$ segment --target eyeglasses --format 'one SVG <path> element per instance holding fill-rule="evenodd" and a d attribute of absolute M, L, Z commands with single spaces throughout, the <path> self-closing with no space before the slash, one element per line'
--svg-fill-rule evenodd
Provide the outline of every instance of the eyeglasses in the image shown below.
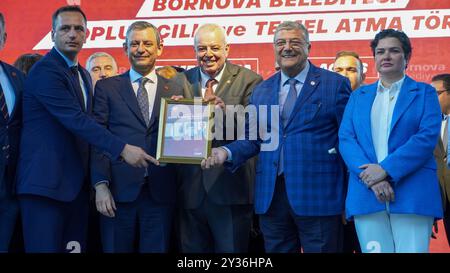
<path fill-rule="evenodd" d="M 444 90 L 436 90 L 436 91 L 438 95 L 438 96 L 445 92 L 446 92 L 450 91 L 450 90 L 442 89 Z"/>
<path fill-rule="evenodd" d="M 288 40 L 280 39 L 275 41 L 275 46 L 278 48 L 286 47 L 285 46 L 288 42 L 290 46 L 291 47 L 295 49 L 298 49 L 307 45 L 309 45 L 309 43 L 303 41 L 297 40 Z"/>

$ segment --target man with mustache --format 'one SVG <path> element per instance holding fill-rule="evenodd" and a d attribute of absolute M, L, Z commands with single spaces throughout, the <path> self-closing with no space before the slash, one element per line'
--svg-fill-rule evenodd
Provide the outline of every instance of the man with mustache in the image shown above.
<path fill-rule="evenodd" d="M 92 109 L 92 85 L 88 72 L 78 64 L 78 54 L 86 40 L 86 16 L 78 6 L 64 6 L 55 11 L 52 18 L 52 39 L 54 43 L 53 49 L 34 65 L 27 77 L 23 98 L 23 126 L 18 167 L 17 188 L 24 229 L 25 251 L 30 252 L 83 252 L 86 247 L 87 215 L 88 211 L 89 163 L 90 144 L 96 147 L 115 162 L 125 161 L 135 167 L 148 167 L 148 161 L 156 163 L 155 159 L 150 156 L 141 148 L 127 144 L 101 126 L 90 116 Z"/>
<path fill-rule="evenodd" d="M 254 162 L 250 161 L 233 173 L 225 169 L 203 170 L 197 165 L 182 165 L 178 168 L 181 180 L 180 199 L 180 221 L 181 251 L 186 252 L 205 253 L 224 252 L 228 253 L 247 252 L 253 211 L 252 209 L 253 197 Z M 227 105 L 241 105 L 246 106 L 252 90 L 262 79 L 259 75 L 250 70 L 227 61 L 230 48 L 223 28 L 215 24 L 206 24 L 199 27 L 194 39 L 194 48 L 197 59 L 198 66 L 185 72 L 178 79 L 185 89 L 184 97 L 188 98 L 201 97 L 222 106 Z M 235 139 L 216 140 L 212 142 L 212 147 L 219 147 Z M 233 119 L 233 116 L 225 116 L 224 122 L 228 119 Z M 234 129 L 239 126 L 234 118 Z M 216 124 L 216 131 L 221 126 Z M 224 126 L 224 131 L 231 129 Z"/>

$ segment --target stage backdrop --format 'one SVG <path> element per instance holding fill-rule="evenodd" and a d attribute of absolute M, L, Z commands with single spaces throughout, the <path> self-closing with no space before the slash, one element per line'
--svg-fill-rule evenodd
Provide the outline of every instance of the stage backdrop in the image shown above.
<path fill-rule="evenodd" d="M 428 82 L 434 74 L 450 73 L 450 0 L 113 0 L 0 0 L 0 10 L 5 16 L 8 36 L 6 47 L 0 53 L 0 59 L 12 63 L 20 54 L 34 52 L 45 54 L 51 47 L 51 15 L 58 7 L 69 4 L 80 4 L 88 18 L 88 34 L 87 41 L 80 56 L 80 62 L 84 65 L 87 57 L 95 51 L 105 51 L 113 55 L 118 61 L 120 72 L 128 70 L 128 61 L 122 49 L 126 27 L 135 20 L 147 20 L 158 27 L 164 40 L 164 52 L 157 65 L 177 65 L 187 68 L 195 65 L 193 46 L 193 36 L 198 26 L 204 23 L 216 23 L 222 25 L 228 34 L 231 49 L 229 58 L 232 62 L 249 67 L 266 78 L 274 72 L 274 58 L 272 44 L 274 28 L 283 20 L 299 20 L 309 29 L 312 46 L 310 57 L 313 63 L 324 68 L 330 68 L 336 52 L 342 50 L 354 50 L 361 55 L 367 74 L 367 82 L 372 82 L 376 77 L 369 42 L 377 32 L 385 28 L 403 29 L 412 40 L 413 48 L 412 60 L 408 69 L 408 74 L 417 80 Z"/>

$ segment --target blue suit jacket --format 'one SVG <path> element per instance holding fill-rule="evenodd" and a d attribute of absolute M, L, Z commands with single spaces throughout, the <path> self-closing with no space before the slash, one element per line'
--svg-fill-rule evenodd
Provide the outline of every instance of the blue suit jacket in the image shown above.
<path fill-rule="evenodd" d="M 17 194 L 31 194 L 44 196 L 61 201 L 71 201 L 76 198 L 88 176 L 89 143 L 97 146 L 108 153 L 112 158 L 118 158 L 125 144 L 98 124 L 89 115 L 92 107 L 89 103 L 86 110 L 82 98 L 81 88 L 77 84 L 76 79 L 57 50 L 53 49 L 35 64 L 29 73 L 26 81 L 23 99 L 23 124 L 20 155 L 18 169 Z M 88 73 L 84 68 L 78 67 L 89 92 L 89 101 L 92 102 L 92 94 L 91 81 Z"/>
<path fill-rule="evenodd" d="M 440 107 L 435 90 L 428 84 L 417 82 L 406 76 L 394 109 L 388 143 L 388 156 L 380 164 L 392 178 L 392 184 L 395 195 L 395 202 L 391 202 L 389 206 L 391 213 L 416 214 L 438 217 L 442 217 L 442 207 L 436 171 L 436 165 L 433 155 L 433 151 L 437 143 L 441 125 Z M 377 92 L 377 82 L 370 85 L 363 86 L 353 93 L 346 108 L 344 116 L 339 133 L 340 151 L 350 171 L 349 185 L 346 203 L 346 213 L 349 218 L 355 215 L 367 214 L 385 210 L 385 204 L 379 203 L 372 191 L 359 180 L 358 176 L 361 171 L 358 166 L 368 163 L 378 163 L 373 145 L 371 127 L 371 108 Z"/>
<path fill-rule="evenodd" d="M 351 91 L 348 79 L 335 73 L 318 68 L 311 64 L 307 77 L 286 128 L 280 127 L 277 134 L 280 142 L 284 142 L 284 172 L 287 195 L 291 206 L 297 215 L 308 216 L 340 215 L 344 209 L 344 183 L 345 169 L 343 161 L 336 152 L 338 145 L 338 139 L 337 134 L 343 112 Z M 256 171 L 255 198 L 254 204 L 256 213 L 261 214 L 267 211 L 272 201 L 277 175 L 281 144 L 272 151 L 260 151 Z M 251 103 L 257 107 L 262 106 L 279 106 L 280 73 L 279 72 L 256 87 L 251 98 Z M 262 139 L 254 141 L 237 141 L 226 146 L 232 153 L 232 163 L 229 167 L 234 170 L 245 161 L 259 152 Z M 271 115 L 267 119 L 267 127 L 277 131 L 278 125 L 271 124 Z M 259 112 L 258 117 L 258 123 L 265 119 Z M 283 124 L 279 118 L 278 124 Z"/>
<path fill-rule="evenodd" d="M 147 127 L 140 110 L 136 96 L 133 90 L 128 72 L 121 75 L 98 81 L 96 85 L 94 105 L 94 116 L 98 122 L 127 143 L 141 147 L 151 156 L 156 157 L 156 153 L 159 123 L 160 106 L 162 97 L 170 97 L 174 95 L 183 95 L 183 89 L 172 81 L 159 76 L 156 95 L 149 127 Z M 141 185 L 144 180 L 145 169 L 132 167 L 124 162 L 110 160 L 96 149 L 92 149 L 91 170 L 91 180 L 94 185 L 100 181 L 107 180 L 115 200 L 119 202 L 130 202 L 136 200 L 141 189 Z M 157 166 L 150 164 L 148 168 L 149 181 L 148 185 L 152 198 L 159 203 L 172 204 L 176 199 L 176 172 L 173 165 Z"/>
<path fill-rule="evenodd" d="M 6 75 L 13 88 L 15 96 L 15 102 L 13 110 L 9 117 L 9 120 L 5 120 L 1 114 L 0 116 L 0 197 L 6 195 L 12 194 L 13 190 L 16 168 L 19 152 L 20 131 L 22 124 L 22 98 L 24 78 L 23 73 L 11 66 L 0 61 L 0 64 L 5 72 Z M 6 148 L 8 150 L 9 158 L 7 158 Z"/>

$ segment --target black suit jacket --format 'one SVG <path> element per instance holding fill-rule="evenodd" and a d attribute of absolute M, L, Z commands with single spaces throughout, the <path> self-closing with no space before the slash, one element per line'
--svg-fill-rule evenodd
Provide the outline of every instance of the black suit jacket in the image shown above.
<path fill-rule="evenodd" d="M 223 205 L 240 205 L 253 203 L 253 189 L 255 169 L 255 159 L 251 159 L 234 173 L 227 170 L 222 167 L 206 170 L 202 170 L 199 165 L 181 165 L 177 166 L 180 180 L 180 187 L 179 192 L 182 207 L 188 209 L 193 209 L 198 207 L 206 196 L 213 202 Z M 261 76 L 250 70 L 240 66 L 227 62 L 222 76 L 215 92 L 215 95 L 221 98 L 226 105 L 248 105 L 251 93 L 256 85 L 263 80 Z M 177 81 L 183 86 L 185 91 L 184 96 L 187 98 L 202 97 L 201 84 L 200 67 L 195 67 L 178 76 Z M 232 142 L 232 140 L 213 140 L 212 147 L 218 147 Z M 235 115 L 234 117 L 235 129 L 237 128 Z"/>
<path fill-rule="evenodd" d="M 141 147 L 151 156 L 156 157 L 160 107 L 162 97 L 169 97 L 183 94 L 182 88 L 172 81 L 158 76 L 157 90 L 150 122 L 148 128 L 145 122 L 140 110 L 130 79 L 129 71 L 121 75 L 98 81 L 95 88 L 94 109 L 94 116 L 96 120 L 114 134 L 129 144 Z M 112 161 L 106 156 L 93 148 L 91 160 L 91 180 L 94 185 L 99 182 L 105 180 L 109 181 L 109 187 L 115 200 L 119 202 L 131 202 L 137 199 L 141 186 L 144 181 L 145 169 L 133 167 L 122 161 Z M 148 186 L 153 200 L 167 204 L 174 203 L 176 194 L 175 177 L 176 173 L 173 165 L 157 166 L 150 164 L 148 168 L 149 181 Z"/>
<path fill-rule="evenodd" d="M 13 89 L 15 97 L 15 102 L 14 107 L 10 115 L 8 120 L 4 120 L 3 115 L 0 115 L 0 197 L 3 196 L 12 194 L 14 187 L 14 183 L 19 150 L 20 136 L 20 132 L 22 124 L 22 99 L 24 79 L 24 74 L 10 65 L 0 61 L 0 65 L 5 73 Z"/>

